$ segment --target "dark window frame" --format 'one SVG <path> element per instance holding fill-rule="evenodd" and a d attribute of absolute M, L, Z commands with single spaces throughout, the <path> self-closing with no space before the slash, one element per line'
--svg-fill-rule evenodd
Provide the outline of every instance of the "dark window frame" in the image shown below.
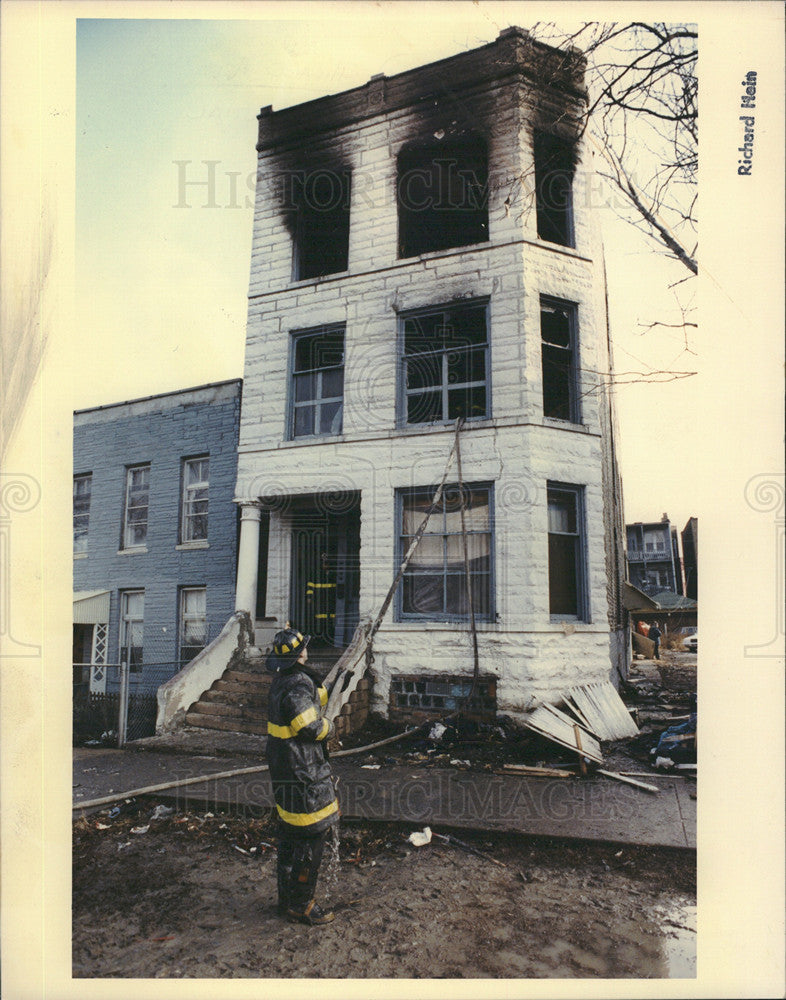
<path fill-rule="evenodd" d="M 570 621 L 590 623 L 591 619 L 589 598 L 585 487 L 581 485 L 547 481 L 546 523 L 548 544 L 547 563 L 547 571 L 549 590 L 549 613 L 551 622 Z M 575 593 L 575 610 L 571 611 L 555 609 L 555 591 L 557 582 L 555 578 L 558 568 L 556 564 L 557 556 L 556 546 L 551 540 L 573 538 L 572 550 L 573 570 L 572 588 Z M 573 531 L 552 531 L 550 524 L 550 503 L 552 499 L 569 497 L 572 501 L 575 526 Z"/>
<path fill-rule="evenodd" d="M 397 428 L 400 429 L 452 424 L 456 418 L 451 412 L 450 393 L 463 388 L 468 391 L 483 386 L 485 390 L 485 412 L 477 415 L 464 414 L 466 420 L 473 421 L 492 419 L 492 371 L 490 321 L 490 298 L 485 298 L 442 304 L 404 311 L 398 314 L 397 375 Z M 407 322 L 440 316 L 446 317 L 446 325 L 450 322 L 449 317 L 453 313 L 480 308 L 484 309 L 485 339 L 482 343 L 469 342 L 457 347 L 443 346 L 436 350 L 407 353 Z M 449 367 L 450 355 L 462 351 L 469 352 L 483 350 L 485 377 L 451 385 Z M 439 357 L 440 382 L 431 386 L 408 387 L 409 360 L 419 358 L 424 362 Z M 437 393 L 441 394 L 441 415 L 438 419 L 409 420 L 409 397 L 422 397 Z"/>
<path fill-rule="evenodd" d="M 537 234 L 539 239 L 570 248 L 575 248 L 574 203 L 573 192 L 577 152 L 575 140 L 564 139 L 552 132 L 541 130 L 533 132 L 533 151 Z"/>
<path fill-rule="evenodd" d="M 322 439 L 343 435 L 343 418 L 345 395 L 344 379 L 346 360 L 346 324 L 325 324 L 317 327 L 291 331 L 290 336 L 287 383 L 288 391 L 286 441 Z M 299 368 L 297 358 L 298 346 L 299 342 L 308 338 L 336 338 L 340 333 L 341 339 L 341 361 L 340 365 L 330 364 L 309 368 Z M 338 419 L 339 426 L 337 430 L 324 431 L 314 430 L 310 433 L 297 433 L 297 411 L 314 407 L 313 428 L 321 427 L 322 406 L 329 406 L 339 403 L 337 414 L 333 418 L 333 423 Z M 341 395 L 322 396 L 324 373 L 341 371 Z M 296 378 L 307 376 L 315 377 L 315 391 L 312 398 L 297 400 Z"/>
<path fill-rule="evenodd" d="M 410 259 L 425 253 L 439 252 L 487 243 L 489 239 L 489 165 L 488 142 L 479 132 L 468 135 L 405 145 L 399 150 L 396 161 L 396 195 L 398 230 L 398 259 Z"/>
<path fill-rule="evenodd" d="M 486 613 L 473 608 L 476 622 L 493 622 L 497 620 L 496 603 L 496 550 L 495 495 L 494 483 L 490 481 L 464 483 L 465 491 L 486 491 L 489 517 L 488 529 L 483 531 L 467 531 L 467 536 L 480 535 L 489 535 L 489 569 L 487 573 L 479 573 L 474 576 L 487 576 L 488 589 L 485 596 L 488 606 Z M 396 489 L 394 510 L 395 522 L 395 556 L 394 573 L 398 571 L 413 536 L 403 534 L 404 501 L 409 497 L 430 500 L 436 491 L 436 485 L 424 487 L 406 487 Z M 406 571 L 397 589 L 394 600 L 394 621 L 399 622 L 469 622 L 469 613 L 449 612 L 417 612 L 404 610 L 404 596 L 405 580 L 410 573 Z M 462 561 L 459 571 L 450 574 L 447 570 L 447 552 L 445 539 L 449 537 L 462 538 L 461 532 L 434 531 L 435 513 L 430 516 L 425 535 L 443 538 L 443 609 L 447 602 L 447 580 L 449 576 L 459 577 L 465 586 L 465 569 Z M 448 483 L 443 490 L 443 511 L 445 493 L 458 490 L 457 483 Z"/>
<path fill-rule="evenodd" d="M 311 281 L 347 272 L 349 263 L 350 219 L 352 172 L 349 168 L 316 167 L 293 173 L 290 183 L 302 181 L 292 192 L 294 206 L 292 210 L 293 224 L 292 282 Z M 317 183 L 324 178 L 338 178 L 340 201 L 334 205 L 333 193 L 327 201 L 317 194 Z"/>
<path fill-rule="evenodd" d="M 579 327 L 578 304 L 551 296 L 540 295 L 541 364 L 543 416 L 576 424 L 581 422 L 579 359 Z M 547 364 L 552 366 L 551 378 L 553 382 L 556 367 L 564 367 L 567 396 L 567 415 L 547 411 Z M 548 311 L 560 311 L 567 314 L 568 328 L 568 345 L 564 346 L 557 344 L 554 337 L 548 342 L 544 333 L 543 315 Z M 565 365 L 556 362 L 559 352 L 563 352 L 568 356 Z"/>

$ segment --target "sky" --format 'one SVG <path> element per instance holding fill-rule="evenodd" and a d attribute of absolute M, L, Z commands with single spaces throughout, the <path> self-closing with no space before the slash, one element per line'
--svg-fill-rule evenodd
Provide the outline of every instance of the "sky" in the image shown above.
<path fill-rule="evenodd" d="M 91 358 L 89 373 L 75 388 L 74 406 L 78 409 L 242 376 L 252 227 L 257 113 L 266 104 L 278 109 L 360 85 L 379 72 L 389 75 L 493 41 L 511 22 L 526 28 L 517 5 L 442 4 L 413 7 L 358 5 L 350 21 L 326 4 L 311 4 L 305 15 L 294 6 L 292 20 L 206 20 L 88 19 L 77 21 L 76 264 L 77 352 Z M 616 371 L 620 373 L 615 395 L 620 429 L 618 451 L 623 480 L 626 520 L 658 520 L 665 511 L 680 531 L 689 517 L 700 515 L 688 468 L 696 442 L 697 395 L 702 375 L 658 384 L 628 374 L 655 370 L 700 371 L 700 359 L 680 330 L 645 329 L 654 320 L 674 321 L 674 299 L 667 285 L 686 276 L 684 267 L 668 260 L 607 204 L 597 210 L 604 237 Z"/>

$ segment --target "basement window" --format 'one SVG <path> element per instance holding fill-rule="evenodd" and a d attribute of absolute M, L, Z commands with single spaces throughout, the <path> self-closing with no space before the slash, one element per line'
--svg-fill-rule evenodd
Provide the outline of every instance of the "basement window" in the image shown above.
<path fill-rule="evenodd" d="M 475 419 L 490 416 L 488 375 L 489 371 L 488 302 L 475 303 L 447 306 L 405 314 L 401 318 L 402 336 L 400 425 L 411 425 L 448 422 L 460 417 Z"/>
<path fill-rule="evenodd" d="M 542 297 L 540 311 L 543 390 L 543 410 L 544 416 L 575 422 L 579 421 L 577 382 L 576 349 L 577 309 L 575 304 L 548 299 Z"/>
<path fill-rule="evenodd" d="M 574 247 L 572 188 L 575 165 L 575 144 L 563 140 L 549 133 L 537 132 L 534 137 L 537 234 L 541 239 L 569 247 Z"/>
<path fill-rule="evenodd" d="M 344 373 L 344 326 L 336 327 L 324 327 L 293 333 L 292 353 L 290 438 L 326 435 L 337 435 L 342 432 Z"/>
<path fill-rule="evenodd" d="M 493 619 L 493 595 L 492 572 L 493 530 L 492 508 L 493 486 L 485 484 L 464 484 L 463 491 L 456 485 L 446 487 L 438 504 L 432 508 L 435 487 L 403 489 L 398 492 L 398 525 L 399 547 L 397 562 L 401 563 L 427 511 L 431 511 L 427 527 L 404 573 L 398 597 L 399 619 L 468 620 L 469 614 L 461 516 L 462 494 L 463 498 L 473 609 L 476 619 L 487 621 Z"/>
<path fill-rule="evenodd" d="M 398 157 L 397 186 L 399 231 L 399 257 L 406 258 L 429 252 L 475 244 L 488 240 L 488 171 L 486 143 L 479 135 L 465 138 L 409 147 L 402 150 Z"/>
<path fill-rule="evenodd" d="M 570 619 L 584 621 L 589 621 L 586 583 L 583 486 L 549 483 L 547 487 L 548 528 L 549 605 L 551 618 L 558 620 Z"/>
<path fill-rule="evenodd" d="M 295 218 L 293 280 L 306 280 L 346 271 L 348 267 L 350 200 L 350 171 L 325 168 L 307 171 L 296 179 L 300 182 L 293 186 L 292 196 L 295 202 Z"/>

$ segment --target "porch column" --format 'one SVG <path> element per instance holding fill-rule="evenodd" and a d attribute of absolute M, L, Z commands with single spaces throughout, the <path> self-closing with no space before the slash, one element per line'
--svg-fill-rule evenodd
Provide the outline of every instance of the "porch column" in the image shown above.
<path fill-rule="evenodd" d="M 243 500 L 234 501 L 240 505 L 241 515 L 236 588 L 235 609 L 249 612 L 253 624 L 256 608 L 258 577 L 259 544 L 261 513 L 261 506 L 258 500 Z"/>

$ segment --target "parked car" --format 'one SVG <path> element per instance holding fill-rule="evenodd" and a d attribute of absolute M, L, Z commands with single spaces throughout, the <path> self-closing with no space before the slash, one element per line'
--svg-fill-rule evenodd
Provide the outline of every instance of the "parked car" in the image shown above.
<path fill-rule="evenodd" d="M 698 634 L 697 632 L 686 637 L 683 641 L 683 648 L 688 651 L 693 652 L 697 652 L 698 638 Z"/>

